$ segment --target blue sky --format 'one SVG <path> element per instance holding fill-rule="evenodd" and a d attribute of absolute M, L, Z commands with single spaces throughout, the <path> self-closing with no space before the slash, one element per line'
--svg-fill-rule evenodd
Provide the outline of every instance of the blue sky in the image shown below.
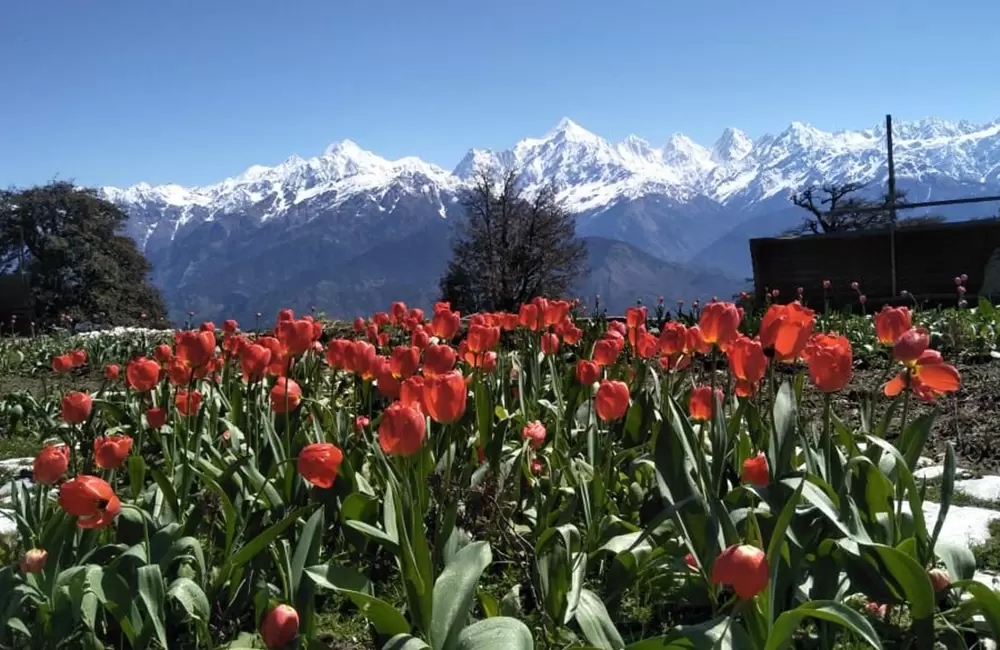
<path fill-rule="evenodd" d="M 835 3 L 812 0 L 506 0 L 497 3 L 484 0 L 17 0 L 4 6 L 0 30 L 0 186 L 33 184 L 60 177 L 91 185 L 153 183 L 207 184 L 238 173 L 252 164 L 277 164 L 291 154 L 318 155 L 329 142 L 348 138 L 387 158 L 416 155 L 451 169 L 470 146 L 504 148 L 525 136 L 544 134 L 564 115 L 610 140 L 635 133 L 659 145 L 678 130 L 707 145 L 727 126 L 739 126 L 756 137 L 800 119 L 825 129 L 860 128 L 878 123 L 888 111 L 901 118 L 932 116 L 986 122 L 1000 116 L 1000 86 L 995 41 L 1000 5 L 996 0 L 970 0 L 949 4 L 934 0 L 844 0 Z"/>

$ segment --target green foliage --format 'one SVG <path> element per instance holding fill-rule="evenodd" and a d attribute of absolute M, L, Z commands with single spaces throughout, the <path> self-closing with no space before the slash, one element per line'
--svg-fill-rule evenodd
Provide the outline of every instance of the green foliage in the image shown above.
<path fill-rule="evenodd" d="M 96 191 L 76 188 L 70 182 L 54 182 L 44 186 L 0 192 L 0 268 L 13 268 L 15 273 L 24 273 L 34 305 L 35 322 L 43 326 L 63 324 L 65 316 L 79 321 L 95 321 L 114 325 L 165 321 L 166 312 L 160 293 L 147 280 L 150 266 L 133 241 L 122 232 L 128 216 L 112 203 L 99 197 Z"/>

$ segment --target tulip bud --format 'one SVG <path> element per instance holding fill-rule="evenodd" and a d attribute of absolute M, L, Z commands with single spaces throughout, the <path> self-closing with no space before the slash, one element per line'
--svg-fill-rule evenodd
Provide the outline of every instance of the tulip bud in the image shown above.
<path fill-rule="evenodd" d="M 39 573 L 44 569 L 47 558 L 47 553 L 44 549 L 32 548 L 25 553 L 20 563 L 20 568 L 23 573 Z"/>

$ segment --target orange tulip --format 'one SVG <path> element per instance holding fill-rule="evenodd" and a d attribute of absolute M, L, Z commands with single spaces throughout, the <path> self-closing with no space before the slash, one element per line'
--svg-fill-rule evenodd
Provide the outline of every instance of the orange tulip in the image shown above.
<path fill-rule="evenodd" d="M 70 451 L 68 446 L 60 444 L 58 445 L 46 445 L 35 458 L 33 464 L 33 479 L 35 483 L 50 485 L 57 483 L 68 469 Z"/>
<path fill-rule="evenodd" d="M 628 331 L 626 323 L 618 320 L 615 320 L 608 323 L 608 330 L 607 334 L 614 332 L 622 338 L 623 338 L 627 335 Z"/>
<path fill-rule="evenodd" d="M 635 348 L 637 354 L 639 358 L 646 359 L 652 358 L 656 353 L 658 346 L 658 341 L 657 337 L 650 333 L 643 331 L 643 328 L 636 329 L 637 337 Z"/>
<path fill-rule="evenodd" d="M 452 423 L 460 419 L 464 413 L 467 399 L 467 387 L 460 371 L 454 370 L 442 374 L 425 378 L 423 390 L 423 403 L 427 410 L 428 415 L 436 422 L 444 424 Z"/>
<path fill-rule="evenodd" d="M 266 374 L 271 361 L 272 353 L 270 349 L 258 344 L 251 344 L 244 347 L 239 356 L 240 366 L 243 376 L 247 382 L 258 382 L 262 380 Z"/>
<path fill-rule="evenodd" d="M 702 340 L 706 343 L 724 347 L 737 336 L 741 317 L 739 309 L 732 302 L 710 302 L 702 310 L 699 322 Z"/>
<path fill-rule="evenodd" d="M 765 314 L 761 323 L 759 338 L 766 351 L 773 351 L 775 361 L 784 362 L 794 362 L 801 356 L 811 335 L 815 320 L 814 312 L 797 302 L 793 302 L 786 305 L 773 304 Z"/>
<path fill-rule="evenodd" d="M 89 394 L 79 392 L 70 392 L 63 397 L 61 404 L 61 414 L 64 421 L 70 424 L 81 424 L 87 421 L 91 413 L 92 407 L 92 400 Z"/>
<path fill-rule="evenodd" d="M 527 424 L 522 431 L 522 439 L 529 441 L 530 448 L 537 449 L 544 444 L 546 436 L 546 428 L 541 422 L 536 420 Z"/>
<path fill-rule="evenodd" d="M 51 364 L 52 370 L 56 373 L 64 373 L 70 370 L 73 366 L 73 361 L 71 355 L 62 355 L 53 357 Z"/>
<path fill-rule="evenodd" d="M 599 379 L 600 373 L 600 368 L 595 361 L 583 360 L 579 360 L 576 367 L 576 376 L 579 383 L 586 386 L 592 385 Z"/>
<path fill-rule="evenodd" d="M 265 646 L 269 649 L 279 649 L 289 645 L 298 635 L 300 622 L 298 612 L 289 605 L 281 604 L 268 611 L 261 622 L 260 633 Z"/>
<path fill-rule="evenodd" d="M 911 329 L 912 325 L 911 311 L 906 307 L 893 307 L 886 305 L 875 315 L 875 327 L 878 340 L 884 345 L 894 345 L 903 333 Z"/>
<path fill-rule="evenodd" d="M 383 412 L 378 432 L 378 442 L 383 452 L 389 455 L 411 456 L 419 451 L 425 436 L 426 428 L 426 422 L 420 411 L 406 406 L 400 402 L 393 402 Z"/>
<path fill-rule="evenodd" d="M 65 483 L 60 487 L 58 500 L 61 508 L 69 515 L 78 517 L 77 526 L 82 529 L 101 528 L 109 526 L 121 510 L 121 504 L 110 485 L 104 480 L 94 476 L 81 475 Z"/>
<path fill-rule="evenodd" d="M 541 348 L 544 355 L 549 356 L 557 355 L 560 345 L 560 343 L 558 335 L 551 333 L 542 334 L 541 341 Z"/>
<path fill-rule="evenodd" d="M 430 336 L 423 326 L 418 325 L 413 328 L 410 340 L 412 346 L 422 350 L 426 348 L 430 343 Z"/>
<path fill-rule="evenodd" d="M 692 390 L 689 402 L 689 412 L 691 419 L 695 421 L 706 422 L 711 420 L 714 410 L 713 392 L 711 386 L 698 386 Z M 717 388 L 715 391 L 715 397 L 721 402 L 724 398 L 722 390 Z"/>
<path fill-rule="evenodd" d="M 595 406 L 598 417 L 606 421 L 621 419 L 628 412 L 630 395 L 628 386 L 624 382 L 613 380 L 602 380 L 599 386 L 595 398 Z"/>
<path fill-rule="evenodd" d="M 160 373 L 160 366 L 156 361 L 143 357 L 131 360 L 126 369 L 126 378 L 129 385 L 135 390 L 139 392 L 147 392 L 151 390 L 159 383 Z"/>
<path fill-rule="evenodd" d="M 557 326 L 563 321 L 568 318 L 571 306 L 569 302 L 562 300 L 547 301 L 542 312 L 542 323 L 544 327 Z"/>
<path fill-rule="evenodd" d="M 167 417 L 167 411 L 163 408 L 150 408 L 146 414 L 147 423 L 150 428 L 154 429 L 158 429 L 165 425 Z"/>
<path fill-rule="evenodd" d="M 175 354 L 178 359 L 193 369 L 200 368 L 208 364 L 214 355 L 216 343 L 214 332 L 204 330 L 196 331 L 177 332 L 175 336 Z"/>
<path fill-rule="evenodd" d="M 722 551 L 716 559 L 712 569 L 711 577 L 713 584 L 731 585 L 740 598 L 749 599 L 762 592 L 767 587 L 769 580 L 769 569 L 766 557 L 763 551 L 755 547 L 747 545 L 733 545 Z"/>
<path fill-rule="evenodd" d="M 626 310 L 626 324 L 628 329 L 632 330 L 646 325 L 648 312 L 646 307 L 642 306 L 643 307 L 631 307 Z"/>
<path fill-rule="evenodd" d="M 687 329 L 686 334 L 685 349 L 684 354 L 692 356 L 696 353 L 706 354 L 710 352 L 713 344 L 705 339 L 699 325 L 695 325 Z M 728 348 L 729 341 L 725 344 Z"/>
<path fill-rule="evenodd" d="M 929 334 L 923 329 L 911 329 L 899 337 L 893 348 L 894 357 L 905 366 L 905 370 L 885 385 L 883 390 L 886 396 L 894 397 L 903 391 L 908 385 L 918 397 L 926 401 L 933 401 L 936 395 L 957 391 L 960 386 L 960 376 L 957 369 L 949 364 L 945 364 L 939 352 L 928 349 L 930 341 Z"/>
<path fill-rule="evenodd" d="M 412 346 L 398 346 L 393 349 L 390 361 L 390 366 L 391 374 L 398 379 L 404 379 L 414 374 L 417 370 L 420 358 L 420 349 Z"/>
<path fill-rule="evenodd" d="M 727 350 L 727 355 L 731 371 L 736 380 L 735 387 L 736 396 L 747 397 L 753 394 L 758 384 L 763 378 L 766 371 L 767 361 L 763 348 L 759 340 L 740 336 L 730 344 Z"/>
<path fill-rule="evenodd" d="M 161 363 L 165 363 L 173 357 L 173 352 L 169 345 L 161 344 L 154 349 L 154 358 Z"/>
<path fill-rule="evenodd" d="M 87 361 L 88 356 L 86 350 L 78 349 L 71 352 L 70 355 L 73 367 L 79 367 L 85 364 Z"/>
<path fill-rule="evenodd" d="M 743 463 L 741 474 L 741 480 L 746 483 L 759 487 L 766 487 L 769 482 L 768 466 L 766 458 L 763 453 L 758 453 L 757 455 L 746 459 Z"/>
<path fill-rule="evenodd" d="M 202 396 L 199 390 L 178 390 L 175 397 L 175 406 L 178 412 L 184 417 L 196 415 L 200 407 L 202 399 Z"/>
<path fill-rule="evenodd" d="M 327 362 L 331 368 L 337 369 L 344 367 L 345 352 L 347 348 L 351 343 L 348 339 L 338 338 L 330 341 L 327 347 L 325 355 Z"/>
<path fill-rule="evenodd" d="M 670 321 L 663 324 L 658 341 L 659 352 L 669 356 L 682 354 L 685 349 L 687 328 L 682 324 L 676 321 Z"/>
<path fill-rule="evenodd" d="M 334 445 L 329 443 L 313 443 L 304 447 L 299 453 L 297 461 L 297 468 L 300 475 L 313 485 L 323 488 L 329 488 L 333 485 L 343 458 L 343 452 Z"/>
<path fill-rule="evenodd" d="M 623 346 L 620 339 L 609 338 L 605 338 L 595 342 L 592 357 L 595 362 L 600 366 L 613 365 L 616 361 L 622 350 Z"/>
<path fill-rule="evenodd" d="M 518 317 L 519 325 L 533 331 L 538 331 L 542 318 L 537 305 L 528 303 L 529 304 L 522 304 L 519 310 Z"/>
<path fill-rule="evenodd" d="M 423 366 L 423 373 L 427 378 L 448 372 L 454 368 L 457 357 L 455 350 L 450 345 L 435 345 L 428 346 L 424 351 Z"/>
<path fill-rule="evenodd" d="M 344 369 L 348 371 L 366 378 L 370 378 L 374 376 L 371 372 L 371 367 L 377 355 L 376 349 L 371 343 L 357 339 L 344 349 Z"/>
<path fill-rule="evenodd" d="M 479 324 L 469 326 L 467 340 L 467 346 L 469 351 L 477 355 L 494 348 L 499 343 L 500 331 L 500 327 L 490 327 Z"/>
<path fill-rule="evenodd" d="M 276 336 L 285 348 L 287 354 L 294 356 L 301 355 L 310 349 L 313 341 L 317 338 L 313 321 L 305 319 L 285 320 L 279 322 L 275 332 Z"/>
<path fill-rule="evenodd" d="M 270 392 L 270 400 L 272 409 L 276 413 L 281 414 L 293 411 L 297 408 L 302 398 L 302 391 L 298 383 L 291 379 L 284 377 L 280 377 L 275 383 Z"/>
<path fill-rule="evenodd" d="M 123 465 L 131 449 L 134 440 L 128 436 L 111 436 L 109 437 L 101 437 L 94 440 L 93 446 L 96 466 L 101 469 L 117 469 Z"/>
<path fill-rule="evenodd" d="M 392 373 L 390 361 L 384 357 L 376 357 L 376 361 L 373 365 L 377 389 L 382 396 L 393 400 L 398 399 L 400 393 L 401 385 L 400 379 Z"/>
<path fill-rule="evenodd" d="M 442 341 L 450 341 L 459 331 L 461 324 L 460 312 L 451 311 L 450 308 L 436 309 L 430 324 L 430 329 L 432 334 Z"/>
<path fill-rule="evenodd" d="M 26 574 L 33 573 L 39 573 L 44 569 L 47 558 L 47 553 L 44 549 L 36 548 L 32 548 L 25 553 L 20 563 L 20 568 L 22 572 Z"/>
<path fill-rule="evenodd" d="M 816 334 L 809 341 L 804 352 L 804 356 L 808 364 L 810 376 L 814 384 L 823 392 L 836 392 L 842 390 L 849 382 L 852 374 L 853 364 L 852 350 L 849 342 L 845 337 L 833 334 Z"/>
<path fill-rule="evenodd" d="M 415 409 L 421 412 L 425 411 L 423 404 L 423 400 L 424 378 L 418 375 L 414 375 L 402 382 L 400 393 L 400 402 L 404 405 Z"/>

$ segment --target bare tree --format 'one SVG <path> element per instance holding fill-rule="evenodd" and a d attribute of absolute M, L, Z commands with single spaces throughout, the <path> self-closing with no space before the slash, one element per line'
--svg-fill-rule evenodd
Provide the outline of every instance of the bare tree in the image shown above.
<path fill-rule="evenodd" d="M 808 211 L 810 215 L 804 218 L 801 224 L 789 230 L 786 234 L 822 234 L 826 233 L 868 229 L 887 225 L 891 220 L 890 202 L 888 195 L 879 201 L 866 200 L 853 195 L 865 188 L 864 184 L 853 182 L 840 184 L 826 183 L 818 187 L 811 187 L 792 194 L 791 199 L 795 205 Z M 897 193 L 897 205 L 902 196 Z M 870 208 L 884 208 L 876 211 Z"/>
<path fill-rule="evenodd" d="M 463 311 L 494 310 L 516 310 L 520 304 L 540 295 L 563 296 L 586 271 L 587 252 L 584 243 L 575 236 L 575 219 L 557 204 L 553 189 L 545 188 L 531 196 L 525 195 L 516 169 L 510 169 L 499 173 L 483 170 L 478 171 L 472 187 L 463 199 L 466 214 L 459 235 L 453 244 L 453 257 L 440 283 L 442 298 Z"/>

